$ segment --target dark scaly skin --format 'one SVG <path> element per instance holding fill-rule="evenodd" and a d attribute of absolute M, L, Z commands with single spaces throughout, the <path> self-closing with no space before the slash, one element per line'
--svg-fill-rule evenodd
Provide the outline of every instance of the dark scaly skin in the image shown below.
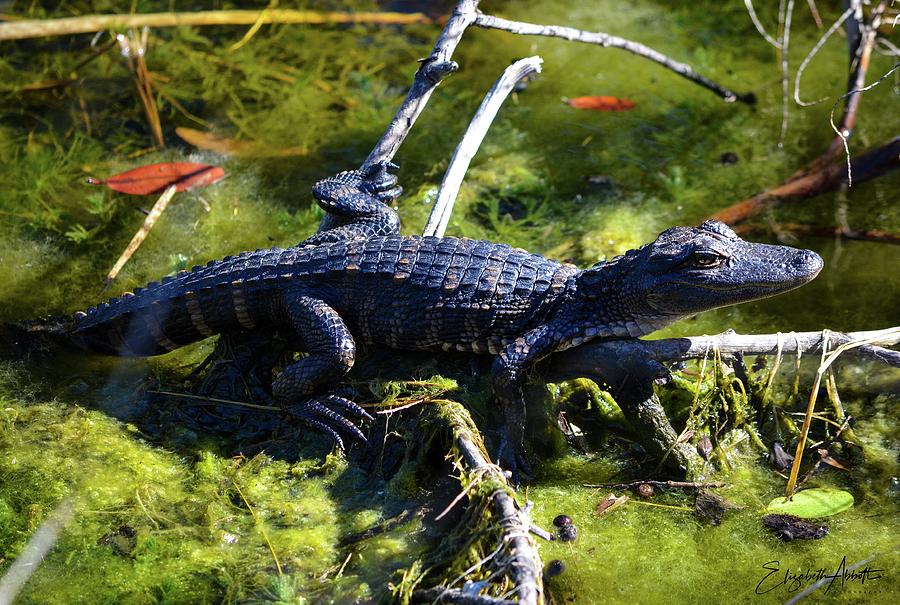
<path fill-rule="evenodd" d="M 156 355 L 216 334 L 235 335 L 278 330 L 309 355 L 286 367 L 272 383 L 273 396 L 280 405 L 311 426 L 328 434 L 343 448 L 341 433 L 365 441 L 351 417 L 369 417 L 360 407 L 332 391 L 354 364 L 357 341 L 408 350 L 456 350 L 496 356 L 492 370 L 495 396 L 505 416 L 504 463 L 513 467 L 523 444 L 525 373 L 535 362 L 550 354 L 598 338 L 634 338 L 704 310 L 771 296 L 811 281 L 822 267 L 821 257 L 810 251 L 745 242 L 723 223 L 707 222 L 698 228 L 676 227 L 663 232 L 655 242 L 584 270 L 501 244 L 466 239 L 400 236 L 396 213 L 386 205 L 401 191 L 383 163 L 366 172 L 350 171 L 316 184 L 314 194 L 330 216 L 318 233 L 293 248 L 261 250 L 211 262 L 68 318 L 24 323 L 6 329 L 21 341 L 41 334 L 71 341 L 88 350 L 117 355 Z"/>

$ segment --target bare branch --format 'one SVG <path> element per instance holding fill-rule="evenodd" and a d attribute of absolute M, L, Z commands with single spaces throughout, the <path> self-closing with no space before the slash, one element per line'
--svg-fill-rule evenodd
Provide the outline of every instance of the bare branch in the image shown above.
<path fill-rule="evenodd" d="M 733 92 L 697 73 L 690 65 L 676 61 L 661 53 L 640 43 L 601 32 L 591 32 L 563 26 L 551 25 L 540 25 L 509 20 L 478 12 L 474 25 L 484 28 L 502 30 L 521 35 L 533 35 L 562 38 L 566 40 L 594 44 L 604 47 L 618 48 L 655 62 L 685 78 L 713 92 L 727 102 L 739 101 L 750 104 L 755 103 L 755 96 L 751 93 L 741 94 Z"/>
<path fill-rule="evenodd" d="M 531 523 L 527 515 L 517 507 L 515 500 L 508 490 L 498 490 L 491 496 L 494 508 L 494 513 L 502 529 L 508 552 L 507 572 L 515 585 L 519 605 L 536 605 L 543 602 L 542 565 L 533 540 L 530 535 L 529 530 Z M 471 469 L 483 472 L 506 485 L 506 478 L 497 466 L 492 464 L 483 456 L 479 447 L 468 438 L 465 431 L 458 431 L 456 442 L 461 455 Z"/>
<path fill-rule="evenodd" d="M 780 348 L 782 354 L 795 355 L 799 352 L 805 354 L 819 348 L 826 333 L 830 346 L 872 339 L 880 345 L 896 345 L 900 340 L 900 326 L 881 330 L 846 333 L 827 331 L 749 335 L 743 335 L 730 331 L 713 336 L 687 337 L 656 340 L 624 340 L 593 342 L 556 354 L 551 359 L 546 375 L 552 380 L 563 380 L 581 377 L 603 380 L 608 380 L 607 376 L 617 374 L 622 364 L 637 359 L 650 360 L 657 363 L 674 362 L 704 357 L 715 348 L 724 354 L 763 355 L 775 355 Z M 847 352 L 896 367 L 900 367 L 900 352 L 868 344 Z"/>
<path fill-rule="evenodd" d="M 443 237 L 451 215 L 454 203 L 465 174 L 473 157 L 477 151 L 502 104 L 518 82 L 523 78 L 531 74 L 540 72 L 542 59 L 536 56 L 519 60 L 507 67 L 486 95 L 472 119 L 466 132 L 455 150 L 445 174 L 423 234 Z"/>
<path fill-rule="evenodd" d="M 458 64 L 450 59 L 467 28 L 474 22 L 479 0 L 461 0 L 448 20 L 429 56 L 422 61 L 406 98 L 384 134 L 363 164 L 364 168 L 380 161 L 391 161 L 438 85 L 444 78 L 458 69 Z"/>

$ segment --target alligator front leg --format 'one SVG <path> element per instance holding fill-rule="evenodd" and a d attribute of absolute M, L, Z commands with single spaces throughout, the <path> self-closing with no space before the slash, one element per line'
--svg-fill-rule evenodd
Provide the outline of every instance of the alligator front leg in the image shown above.
<path fill-rule="evenodd" d="M 380 162 L 362 170 L 345 171 L 316 183 L 313 188 L 313 194 L 317 202 L 328 214 L 323 220 L 318 232 L 299 245 L 304 246 L 368 237 L 398 235 L 400 230 L 400 220 L 395 210 L 390 206 L 402 193 L 402 187 L 397 185 L 397 177 L 387 171 L 398 166 L 388 162 Z"/>
<path fill-rule="evenodd" d="M 273 382 L 272 390 L 275 400 L 290 413 L 310 426 L 327 434 L 341 450 L 345 449 L 341 433 L 348 434 L 365 444 L 366 438 L 356 425 L 347 415 L 371 419 L 370 415 L 353 402 L 330 392 L 331 388 L 351 369 L 355 358 L 355 343 L 347 327 L 336 311 L 321 300 L 304 296 L 286 300 L 285 311 L 288 320 L 297 334 L 303 338 L 308 356 L 286 367 Z"/>
<path fill-rule="evenodd" d="M 525 395 L 524 391 L 527 380 L 527 371 L 533 364 L 554 351 L 561 341 L 561 335 L 549 324 L 531 330 L 507 346 L 496 358 L 492 367 L 493 389 L 495 398 L 500 406 L 504 417 L 504 427 L 498 454 L 498 462 L 516 475 L 517 469 L 526 467 L 524 459 L 524 429 L 526 418 Z"/>

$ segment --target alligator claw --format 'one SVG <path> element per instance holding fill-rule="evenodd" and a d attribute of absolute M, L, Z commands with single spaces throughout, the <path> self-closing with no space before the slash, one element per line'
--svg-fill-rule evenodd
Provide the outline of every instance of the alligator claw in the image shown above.
<path fill-rule="evenodd" d="M 387 171 L 390 169 L 395 169 L 399 168 L 396 164 L 386 161 L 380 161 L 366 168 L 363 173 L 365 181 L 361 186 L 362 189 L 374 196 L 383 203 L 389 204 L 398 198 L 402 194 L 403 188 L 397 185 L 398 180 L 398 176 Z"/>
<path fill-rule="evenodd" d="M 339 396 L 335 394 L 328 394 L 323 400 L 330 404 L 338 406 L 370 421 L 375 419 L 367 411 L 354 402 L 344 397 Z"/>
<path fill-rule="evenodd" d="M 348 412 L 367 419 L 373 419 L 368 413 L 355 403 L 345 398 L 331 394 L 327 394 L 319 396 L 311 397 L 289 407 L 287 411 L 293 416 L 313 428 L 328 435 L 340 451 L 347 451 L 340 433 L 351 436 L 363 444 L 367 443 L 366 437 L 355 423 L 344 415 Z"/>
<path fill-rule="evenodd" d="M 524 450 L 522 446 L 516 447 L 512 445 L 506 430 L 502 430 L 500 436 L 499 442 L 495 458 L 500 466 L 509 473 L 510 483 L 517 490 L 522 480 L 534 479 L 534 475 L 532 470 L 524 455 Z"/>

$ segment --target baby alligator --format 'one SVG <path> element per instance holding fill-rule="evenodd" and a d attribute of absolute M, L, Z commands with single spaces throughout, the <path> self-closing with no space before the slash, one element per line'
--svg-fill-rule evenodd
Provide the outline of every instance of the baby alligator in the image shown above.
<path fill-rule="evenodd" d="M 454 350 L 494 356 L 492 371 L 494 394 L 503 411 L 508 445 L 505 462 L 514 463 L 508 452 L 521 453 L 525 409 L 523 388 L 527 369 L 546 355 L 593 340 L 640 337 L 684 317 L 711 309 L 776 295 L 810 282 L 821 270 L 824 261 L 813 251 L 743 241 L 724 223 L 708 221 L 696 228 L 678 226 L 662 232 L 654 242 L 584 270 L 499 243 L 458 238 L 401 236 L 398 217 L 388 204 L 401 193 L 385 162 L 364 171 L 348 171 L 320 182 L 313 188 L 317 201 L 329 214 L 320 232 L 295 247 L 252 251 L 188 270 L 67 317 L 8 324 L 0 332 L 0 339 L 20 353 L 36 346 L 64 341 L 101 354 L 132 356 L 158 355 L 216 334 L 280 330 L 306 356 L 285 367 L 271 384 L 275 402 L 309 425 L 328 434 L 342 448 L 341 434 L 366 441 L 352 418 L 369 416 L 356 404 L 333 390 L 353 365 L 358 342 L 411 350 Z"/>

